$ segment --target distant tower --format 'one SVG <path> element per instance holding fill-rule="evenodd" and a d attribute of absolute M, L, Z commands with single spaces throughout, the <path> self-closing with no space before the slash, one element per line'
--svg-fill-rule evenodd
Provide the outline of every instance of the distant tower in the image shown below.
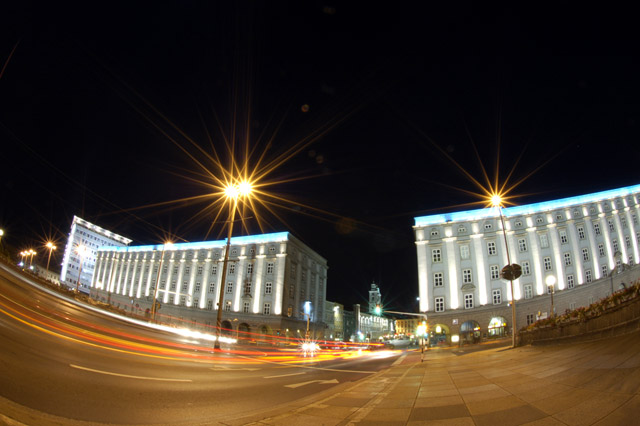
<path fill-rule="evenodd" d="M 373 283 L 372 282 L 371 287 L 371 288 L 369 292 L 369 313 L 374 314 L 376 313 L 376 306 L 380 305 L 381 307 L 381 295 L 380 290 L 377 284 Z"/>

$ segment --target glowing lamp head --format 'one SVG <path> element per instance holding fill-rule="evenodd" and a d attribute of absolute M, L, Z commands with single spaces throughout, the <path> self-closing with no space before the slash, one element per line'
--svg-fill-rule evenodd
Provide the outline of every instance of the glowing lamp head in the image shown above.
<path fill-rule="evenodd" d="M 238 186 L 237 190 L 238 194 L 242 196 L 246 196 L 250 195 L 253 189 L 251 183 L 247 181 L 242 181 Z"/>
<path fill-rule="evenodd" d="M 0 229 L 0 236 L 1 238 L 4 234 L 4 230 L 2 229 Z"/>
<path fill-rule="evenodd" d="M 51 250 L 55 250 L 56 248 L 56 246 L 51 242 L 47 242 L 46 247 L 50 249 Z"/>
<path fill-rule="evenodd" d="M 502 204 L 502 197 L 498 194 L 493 194 L 490 199 L 492 206 L 496 207 L 500 207 Z"/>
<path fill-rule="evenodd" d="M 87 250 L 86 246 L 82 245 L 78 245 L 80 246 L 76 247 L 76 253 L 81 256 L 83 256 L 86 254 Z"/>
<path fill-rule="evenodd" d="M 239 193 L 238 188 L 234 185 L 230 185 L 232 184 L 226 186 L 224 192 L 225 192 L 225 196 L 228 198 L 236 199 L 238 197 Z"/>

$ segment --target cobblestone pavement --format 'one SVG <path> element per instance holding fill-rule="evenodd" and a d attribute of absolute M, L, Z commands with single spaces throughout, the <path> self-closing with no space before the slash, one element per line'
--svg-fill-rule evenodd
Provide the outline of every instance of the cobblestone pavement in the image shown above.
<path fill-rule="evenodd" d="M 250 424 L 255 425 L 327 425 L 397 426 L 440 425 L 640 425 L 640 332 L 616 338 L 585 343 L 511 349 L 506 347 L 469 352 L 454 350 L 434 350 L 427 352 L 422 363 L 418 352 L 409 352 L 391 368 L 367 379 L 340 387 L 335 393 L 308 404 Z"/>

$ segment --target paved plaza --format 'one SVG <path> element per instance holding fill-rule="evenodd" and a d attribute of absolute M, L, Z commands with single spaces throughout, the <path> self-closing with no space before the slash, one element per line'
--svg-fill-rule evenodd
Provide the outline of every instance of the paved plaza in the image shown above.
<path fill-rule="evenodd" d="M 430 350 L 422 363 L 418 352 L 410 352 L 392 368 L 360 382 L 343 385 L 316 401 L 308 402 L 296 408 L 250 424 L 257 425 L 360 425 L 364 426 L 475 425 L 625 425 L 640 424 L 640 331 L 623 337 L 594 342 L 511 349 L 506 347 L 470 352 L 463 349 Z M 240 419 L 224 424 L 248 424 Z"/>

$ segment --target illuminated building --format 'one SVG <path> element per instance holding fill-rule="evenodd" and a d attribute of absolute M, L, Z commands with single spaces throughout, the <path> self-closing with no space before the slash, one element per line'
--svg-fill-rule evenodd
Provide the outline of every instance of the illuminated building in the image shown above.
<path fill-rule="evenodd" d="M 611 271 L 625 269 L 627 283 L 638 278 L 639 267 L 632 267 L 640 262 L 639 244 L 640 238 L 640 184 L 591 194 L 502 209 L 512 263 L 521 265 L 523 275 L 514 282 L 518 329 L 552 313 L 548 299 L 554 292 L 556 313 L 587 305 L 617 290 Z M 508 263 L 499 211 L 495 208 L 482 209 L 417 217 L 414 226 L 417 249 L 420 311 L 428 313 L 430 331 L 439 323 L 444 335 L 459 334 L 463 340 L 476 341 L 483 338 L 508 334 L 511 324 L 509 282 L 501 278 L 501 270 Z M 549 282 L 555 283 L 553 287 L 546 287 Z M 615 276 L 622 283 L 623 277 Z"/>
<path fill-rule="evenodd" d="M 372 283 L 369 292 L 369 314 L 375 314 L 379 313 L 376 308 L 380 309 L 382 306 L 381 293 L 379 288 L 377 284 Z"/>
<path fill-rule="evenodd" d="M 98 248 L 105 246 L 125 246 L 131 243 L 132 240 L 124 237 L 102 228 L 76 216 L 74 216 L 71 229 L 65 249 L 60 277 L 60 282 L 71 288 L 75 289 L 78 283 L 78 275 L 81 274 L 80 281 L 79 290 L 88 293 L 93 273 Z M 86 250 L 83 256 L 78 255 L 78 248 L 84 247 Z"/>
<path fill-rule="evenodd" d="M 342 341 L 344 338 L 344 305 L 334 302 L 326 301 L 325 304 L 324 320 L 326 327 L 324 335 L 325 340 L 335 340 Z"/>
<path fill-rule="evenodd" d="M 226 283 L 221 283 L 226 240 L 123 247 L 102 247 L 98 252 L 91 290 L 92 297 L 105 301 L 139 315 L 149 315 L 157 282 L 157 300 L 160 304 L 158 319 L 163 322 L 179 322 L 183 320 L 205 327 L 215 325 L 220 286 L 224 284 L 223 315 L 223 328 L 241 332 L 255 332 L 300 338 L 305 334 L 307 314 L 312 324 L 310 329 L 312 337 L 324 335 L 323 316 L 326 292 L 327 266 L 326 260 L 290 234 L 285 232 L 231 238 Z"/>

